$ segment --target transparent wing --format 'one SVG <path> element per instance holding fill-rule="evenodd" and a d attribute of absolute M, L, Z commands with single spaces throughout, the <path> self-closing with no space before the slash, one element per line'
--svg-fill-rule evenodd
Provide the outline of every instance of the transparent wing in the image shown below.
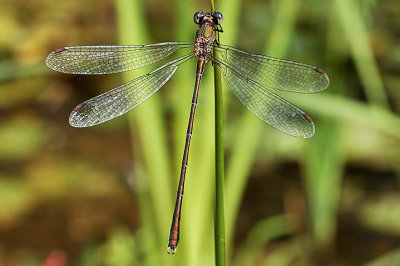
<path fill-rule="evenodd" d="M 254 81 L 263 87 L 271 88 L 281 90 L 294 92 L 307 93 L 319 92 L 327 88 L 329 84 L 329 80 L 328 76 L 321 68 L 309 65 L 261 55 L 252 54 L 229 46 L 221 45 L 220 47 L 216 46 L 214 48 L 220 52 L 221 60 L 227 65 L 234 67 L 241 75 Z"/>
<path fill-rule="evenodd" d="M 301 136 L 305 138 L 308 138 L 313 136 L 315 132 L 314 124 L 310 116 L 292 104 L 268 90 L 262 87 L 252 80 L 245 77 L 240 73 L 234 69 L 221 62 L 216 59 L 217 63 L 221 66 L 222 74 L 227 83 L 230 88 L 240 101 L 247 109 L 264 122 L 285 133 L 294 136 Z"/>
<path fill-rule="evenodd" d="M 193 43 L 168 42 L 148 45 L 129 45 L 107 46 L 85 46 L 65 47 L 57 49 L 48 55 L 46 61 L 46 65 L 50 68 L 59 72 L 75 74 L 107 74 L 127 71 L 144 67 L 163 59 L 180 49 L 193 47 Z"/>
<path fill-rule="evenodd" d="M 175 72 L 179 65 L 193 57 L 193 53 L 190 53 L 166 64 L 155 70 L 147 74 L 106 92 L 100 95 L 90 99 L 76 106 L 70 115 L 69 121 L 71 126 L 78 127 L 87 127 L 102 123 L 124 114 L 142 103 L 162 87 Z"/>

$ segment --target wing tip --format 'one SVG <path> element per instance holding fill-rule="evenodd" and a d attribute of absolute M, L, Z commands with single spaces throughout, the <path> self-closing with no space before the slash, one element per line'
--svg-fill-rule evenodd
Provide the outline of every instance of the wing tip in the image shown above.
<path fill-rule="evenodd" d="M 306 113 L 303 113 L 303 116 L 305 120 L 309 123 L 312 128 L 312 131 L 307 134 L 302 135 L 304 139 L 305 138 L 311 138 L 315 133 L 315 126 L 313 121 L 310 115 Z"/>
<path fill-rule="evenodd" d="M 79 114 L 79 110 L 83 108 L 86 105 L 83 103 L 81 103 L 79 104 L 73 108 L 73 110 L 70 115 L 69 118 L 69 124 L 73 127 L 77 128 L 81 128 L 88 127 L 87 125 L 83 124 L 83 121 L 82 121 L 84 117 L 83 117 Z"/>
<path fill-rule="evenodd" d="M 70 126 L 74 127 L 75 128 L 83 128 L 84 126 L 83 127 L 76 118 L 76 112 L 74 111 L 72 111 L 69 118 L 69 122 Z"/>
<path fill-rule="evenodd" d="M 49 54 L 46 59 L 46 66 L 53 70 L 58 71 L 53 65 L 53 60 L 55 55 L 59 54 L 69 49 L 67 48 L 69 47 L 61 47 L 56 49 Z"/>
<path fill-rule="evenodd" d="M 323 86 L 318 90 L 316 91 L 323 91 L 323 90 L 327 89 L 327 86 L 328 88 L 330 82 L 329 78 L 327 74 L 323 69 L 319 67 L 315 67 L 314 69 L 317 73 L 321 74 L 325 78 Z"/>

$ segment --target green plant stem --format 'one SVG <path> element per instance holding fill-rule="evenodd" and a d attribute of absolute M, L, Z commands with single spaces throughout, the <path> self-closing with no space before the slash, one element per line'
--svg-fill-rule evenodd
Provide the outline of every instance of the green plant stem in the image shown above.
<path fill-rule="evenodd" d="M 216 166 L 215 175 L 215 212 L 214 221 L 215 253 L 215 261 L 217 266 L 225 265 L 225 256 L 226 252 L 225 247 L 225 230 L 224 207 L 224 143 L 224 134 L 223 127 L 224 129 L 223 110 L 223 101 L 221 77 L 221 71 L 218 65 L 214 65 L 215 105 L 215 168 Z M 213 0 L 211 0 L 211 7 L 212 12 L 215 12 L 214 4 Z M 218 57 L 218 53 L 215 49 L 213 52 L 215 57 Z M 219 42 L 218 35 L 216 41 Z"/>
<path fill-rule="evenodd" d="M 216 190 L 215 221 L 215 247 L 216 265 L 225 265 L 225 230 L 224 207 L 224 188 L 225 190 L 224 181 L 224 150 L 223 115 L 222 87 L 221 84 L 221 72 L 219 67 L 215 65 L 214 70 L 215 99 L 215 162 L 216 166 L 215 179 Z M 215 51 L 213 56 L 217 56 Z"/>

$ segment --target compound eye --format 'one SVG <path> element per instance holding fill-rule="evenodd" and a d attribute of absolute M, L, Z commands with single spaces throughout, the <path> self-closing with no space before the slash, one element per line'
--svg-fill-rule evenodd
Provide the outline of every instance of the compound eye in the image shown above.
<path fill-rule="evenodd" d="M 214 17 L 216 20 L 216 24 L 220 24 L 219 25 L 223 22 L 223 17 L 222 13 L 218 12 L 217 11 L 214 15 Z"/>
<path fill-rule="evenodd" d="M 200 24 L 202 19 L 204 16 L 201 12 L 197 12 L 194 14 L 194 18 L 193 18 L 195 23 L 198 24 Z"/>

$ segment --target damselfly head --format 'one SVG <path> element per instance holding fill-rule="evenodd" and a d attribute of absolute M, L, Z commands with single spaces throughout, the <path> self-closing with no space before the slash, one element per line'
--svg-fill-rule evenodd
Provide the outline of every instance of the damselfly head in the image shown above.
<path fill-rule="evenodd" d="M 212 13 L 208 12 L 206 13 L 200 12 L 196 12 L 194 15 L 194 22 L 197 24 L 202 24 L 205 18 L 206 18 L 210 21 L 211 21 L 216 25 L 220 25 L 223 21 L 223 17 L 222 13 L 218 12 Z"/>

